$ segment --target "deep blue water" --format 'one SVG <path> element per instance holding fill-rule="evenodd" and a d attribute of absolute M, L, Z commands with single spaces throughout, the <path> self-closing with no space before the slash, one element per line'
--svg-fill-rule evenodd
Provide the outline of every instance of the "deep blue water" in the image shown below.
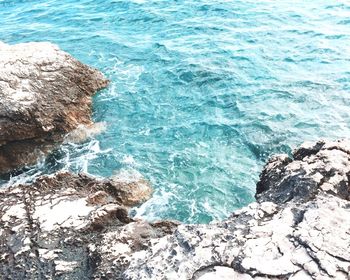
<path fill-rule="evenodd" d="M 106 122 L 107 130 L 82 144 L 67 144 L 42 163 L 15 178 L 10 182 L 25 180 L 30 177 L 63 169 L 82 171 L 101 176 L 109 176 L 118 172 L 137 171 L 147 178 L 155 189 L 154 197 L 134 212 L 149 219 L 170 218 L 188 222 L 205 222 L 226 217 L 234 210 L 253 201 L 255 186 L 260 170 L 270 155 L 282 152 L 290 153 L 291 149 L 304 141 L 322 138 L 350 137 L 349 91 L 350 87 L 350 1 L 257 1 L 253 0 L 209 1 L 134 1 L 60 0 L 40 1 L 0 0 L 0 40 L 10 43 L 37 41 L 51 41 L 84 62 L 102 70 L 111 81 L 111 86 L 94 97 L 94 121 Z"/>

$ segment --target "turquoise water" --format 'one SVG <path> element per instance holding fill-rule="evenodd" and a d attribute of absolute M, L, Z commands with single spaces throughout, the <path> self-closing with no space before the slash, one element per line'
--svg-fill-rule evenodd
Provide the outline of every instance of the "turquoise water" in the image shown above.
<path fill-rule="evenodd" d="M 228 216 L 232 211 L 253 201 L 255 186 L 260 171 L 269 156 L 276 153 L 288 152 L 303 141 L 323 138 L 350 137 L 349 93 L 350 87 L 350 3 L 346 1 L 190 1 L 98 1 L 94 0 L 0 1 L 0 40 L 10 43 L 37 41 L 52 41 L 82 61 L 98 68 L 106 74 L 111 81 L 111 86 L 94 97 L 94 121 L 107 123 L 107 131 L 81 144 L 66 144 L 45 161 L 12 178 L 11 182 L 24 180 L 63 169 L 88 172 L 100 176 L 108 176 L 121 172 L 139 172 L 150 181 L 155 190 L 153 198 L 140 207 L 133 210 L 134 214 L 149 219 L 171 218 L 186 222 L 208 222 Z"/>

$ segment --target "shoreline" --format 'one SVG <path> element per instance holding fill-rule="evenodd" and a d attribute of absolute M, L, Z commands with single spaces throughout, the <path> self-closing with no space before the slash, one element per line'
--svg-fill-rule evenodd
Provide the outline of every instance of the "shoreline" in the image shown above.
<path fill-rule="evenodd" d="M 346 140 L 306 143 L 294 151 L 292 159 L 286 155 L 277 155 L 271 158 L 262 171 L 257 187 L 256 201 L 233 213 L 229 218 L 207 224 L 183 224 L 173 221 L 160 221 L 152 223 L 129 217 L 127 209 L 148 199 L 152 192 L 150 186 L 142 177 L 128 182 L 114 178 L 100 180 L 83 174 L 59 173 L 41 177 L 31 184 L 9 187 L 0 189 L 0 260 L 0 275 L 6 279 L 191 279 L 274 279 L 348 279 L 350 275 L 350 207 L 350 142 Z M 0 52 L 7 52 L 6 58 L 10 60 L 19 55 L 10 68 L 3 67 L 1 75 L 6 78 L 0 89 L 2 95 L 0 112 L 6 112 L 0 121 L 0 149 L 0 170 L 8 170 L 14 166 L 25 165 L 38 159 L 30 156 L 38 146 L 41 153 L 46 151 L 46 142 L 50 143 L 48 150 L 62 142 L 65 134 L 75 129 L 80 124 L 91 125 L 91 95 L 109 83 L 101 73 L 78 62 L 51 44 L 34 43 L 33 49 L 22 47 L 29 44 L 15 45 L 16 51 L 12 52 L 12 47 L 0 44 Z M 65 97 L 48 104 L 41 102 L 39 94 L 48 94 L 50 98 L 64 92 Z M 20 161 L 11 159 L 8 152 L 14 153 L 13 147 L 17 147 Z M 25 79 L 20 75 L 13 75 L 18 69 L 28 74 Z M 32 86 L 43 75 L 41 87 Z M 33 68 L 46 74 L 33 76 Z M 45 49 L 36 58 L 37 47 Z M 36 103 L 50 111 L 37 109 Z M 23 68 L 23 64 L 29 67 L 27 73 Z M 66 107 L 71 108 L 63 115 Z M 34 81 L 27 83 L 28 77 Z M 12 104 L 15 96 L 16 106 Z M 11 84 L 13 78 L 17 83 Z"/>

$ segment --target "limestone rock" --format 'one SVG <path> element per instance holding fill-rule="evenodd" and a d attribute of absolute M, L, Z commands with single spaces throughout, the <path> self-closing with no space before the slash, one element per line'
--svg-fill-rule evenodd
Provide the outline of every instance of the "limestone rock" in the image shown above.
<path fill-rule="evenodd" d="M 99 180 L 83 174 L 58 173 L 54 175 L 41 177 L 31 185 L 23 185 L 0 189 L 0 279 L 94 279 L 94 277 L 106 277 L 121 274 L 127 261 L 123 260 L 127 252 L 136 252 L 145 248 L 151 238 L 158 238 L 171 233 L 177 224 L 169 222 L 150 224 L 143 221 L 138 221 L 129 217 L 127 208 L 122 204 L 123 198 L 119 197 L 118 189 L 126 187 L 120 181 L 116 182 L 112 180 Z M 134 183 L 133 188 L 137 193 L 137 188 Z M 146 198 L 139 196 L 140 202 Z"/>
<path fill-rule="evenodd" d="M 135 171 L 122 171 L 117 174 L 111 177 L 111 179 L 118 187 L 117 193 L 121 200 L 121 203 L 127 206 L 133 206 L 136 204 L 147 201 L 150 197 L 152 193 L 152 189 L 148 181 L 144 179 L 142 175 Z"/>
<path fill-rule="evenodd" d="M 291 200 L 302 202 L 307 201 L 311 199 L 321 192 L 331 193 L 341 198 L 348 200 L 350 199 L 350 144 L 348 140 L 341 140 L 337 141 L 320 141 L 316 143 L 305 143 L 293 153 L 294 161 L 286 155 L 281 155 L 273 157 L 266 165 L 260 176 L 260 180 L 257 185 L 257 192 L 256 197 L 258 201 L 272 201 L 276 203 L 284 203 Z"/>
<path fill-rule="evenodd" d="M 209 225 L 180 225 L 174 233 L 157 240 L 152 240 L 152 246 L 142 253 L 134 254 L 131 258 L 131 262 L 124 274 L 125 279 L 200 279 L 207 274 L 213 276 L 217 274 L 209 269 L 221 267 L 224 272 L 224 276 L 229 276 L 235 279 L 348 279 L 350 260 L 350 231 L 350 216 L 349 202 L 331 195 L 323 194 L 299 207 L 290 202 L 273 214 L 264 212 L 265 202 L 260 204 L 254 203 L 234 214 L 227 220 Z"/>
<path fill-rule="evenodd" d="M 62 51 L 56 46 L 50 43 L 27 43 L 12 45 L 1 43 L 0 48 L 0 174 L 24 165 L 34 163 L 38 157 L 52 148 L 56 142 L 62 141 L 63 135 L 82 125 L 91 125 L 91 96 L 98 90 L 107 86 L 108 81 L 100 72 L 81 63 L 68 54 Z"/>

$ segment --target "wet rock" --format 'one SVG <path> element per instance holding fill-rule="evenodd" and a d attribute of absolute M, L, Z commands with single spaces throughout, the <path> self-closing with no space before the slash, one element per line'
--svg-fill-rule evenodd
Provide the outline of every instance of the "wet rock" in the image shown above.
<path fill-rule="evenodd" d="M 152 193 L 152 189 L 148 181 L 144 179 L 142 175 L 135 171 L 131 171 L 124 170 L 110 178 L 114 183 L 118 185 L 117 193 L 121 203 L 127 206 L 133 206 L 138 203 L 147 201 L 150 197 Z"/>
<path fill-rule="evenodd" d="M 108 81 L 100 72 L 81 63 L 68 54 L 62 51 L 56 46 L 50 43 L 28 43 L 13 45 L 1 43 L 0 48 L 0 174 L 7 172 L 27 164 L 32 164 L 42 155 L 48 152 L 59 142 L 63 141 L 63 136 L 81 125 L 91 125 L 91 96 L 98 90 L 107 86 Z"/>

